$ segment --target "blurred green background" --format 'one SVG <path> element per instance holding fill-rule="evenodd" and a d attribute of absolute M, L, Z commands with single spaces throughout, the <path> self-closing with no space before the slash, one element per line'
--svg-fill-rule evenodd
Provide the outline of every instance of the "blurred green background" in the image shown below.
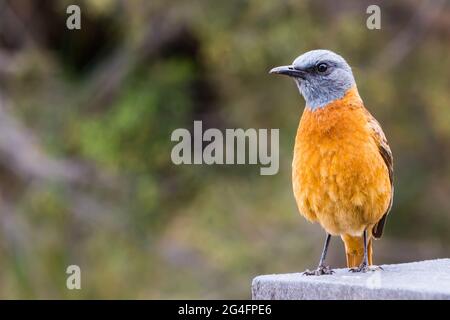
<path fill-rule="evenodd" d="M 290 63 L 299 53 L 323 47 L 341 53 L 351 64 L 365 104 L 381 123 L 394 153 L 396 194 L 383 239 L 375 243 L 375 264 L 394 263 L 450 256 L 450 4 L 446 1 L 340 1 L 330 0 L 298 1 L 240 0 L 220 1 L 104 0 L 62 1 L 0 0 L 0 298 L 250 298 L 250 280 L 258 274 L 296 272 L 316 266 L 324 236 L 320 226 L 307 223 L 298 213 L 291 189 L 290 169 L 295 132 L 304 103 L 291 80 L 266 74 L 271 67 Z M 175 166 L 170 159 L 170 133 L 177 128 L 192 128 L 194 120 L 202 120 L 204 127 L 229 128 L 280 128 L 280 172 L 275 176 L 259 176 L 259 166 Z M 66 27 L 66 6 L 77 3 L 82 11 L 81 31 L 69 31 Z M 67 291 L 65 270 L 74 263 L 82 269 L 82 290 Z M 371 3 L 381 6 L 381 30 L 366 29 L 366 9 Z M 332 241 L 328 262 L 333 266 L 345 266 L 344 252 L 340 239 Z"/>

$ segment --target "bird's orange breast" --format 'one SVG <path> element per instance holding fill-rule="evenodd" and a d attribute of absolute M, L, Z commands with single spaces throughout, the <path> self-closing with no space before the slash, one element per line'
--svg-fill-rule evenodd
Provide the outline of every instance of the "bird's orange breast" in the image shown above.
<path fill-rule="evenodd" d="M 349 234 L 359 237 L 364 229 L 372 227 L 385 213 L 389 205 L 391 194 L 391 187 L 388 171 L 368 124 L 367 113 L 363 105 L 356 88 L 351 88 L 344 97 L 322 108 L 312 111 L 306 107 L 301 119 L 295 142 L 292 177 L 294 193 L 300 213 L 309 220 L 319 222 L 328 233 L 335 235 Z"/>

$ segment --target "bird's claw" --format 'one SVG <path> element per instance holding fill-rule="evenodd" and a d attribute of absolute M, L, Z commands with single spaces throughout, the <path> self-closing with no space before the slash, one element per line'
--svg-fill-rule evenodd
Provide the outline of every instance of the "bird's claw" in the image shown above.
<path fill-rule="evenodd" d="M 303 275 L 310 276 L 330 275 L 334 273 L 334 271 L 328 266 L 320 266 L 315 270 L 310 271 L 308 268 L 307 270 L 303 272 Z"/>
<path fill-rule="evenodd" d="M 364 273 L 368 272 L 372 272 L 377 271 L 384 270 L 382 267 L 374 265 L 368 265 L 364 263 L 363 263 L 358 267 L 354 267 L 349 269 L 348 271 L 353 273 L 360 272 Z"/>

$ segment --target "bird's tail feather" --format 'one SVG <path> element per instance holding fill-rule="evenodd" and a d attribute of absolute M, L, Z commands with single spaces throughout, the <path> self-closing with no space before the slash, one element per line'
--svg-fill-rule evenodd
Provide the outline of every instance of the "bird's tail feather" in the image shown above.
<path fill-rule="evenodd" d="M 347 264 L 347 268 L 358 267 L 362 263 L 364 256 L 364 244 L 363 237 L 354 237 L 349 235 L 345 235 L 341 237 L 344 242 L 346 254 Z M 372 265 L 372 237 L 368 241 L 368 259 L 369 265 Z"/>

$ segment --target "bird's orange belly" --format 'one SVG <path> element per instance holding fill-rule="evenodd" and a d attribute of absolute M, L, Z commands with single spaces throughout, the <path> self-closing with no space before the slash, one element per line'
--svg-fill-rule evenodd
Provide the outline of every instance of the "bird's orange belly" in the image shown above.
<path fill-rule="evenodd" d="M 335 139 L 320 139 L 316 141 L 297 141 L 294 152 L 293 171 L 293 185 L 294 193 L 300 213 L 310 221 L 319 222 L 326 231 L 333 235 L 348 234 L 359 237 L 366 228 L 370 228 L 382 217 L 389 205 L 391 188 L 387 169 L 375 145 L 368 139 L 343 140 Z"/>

